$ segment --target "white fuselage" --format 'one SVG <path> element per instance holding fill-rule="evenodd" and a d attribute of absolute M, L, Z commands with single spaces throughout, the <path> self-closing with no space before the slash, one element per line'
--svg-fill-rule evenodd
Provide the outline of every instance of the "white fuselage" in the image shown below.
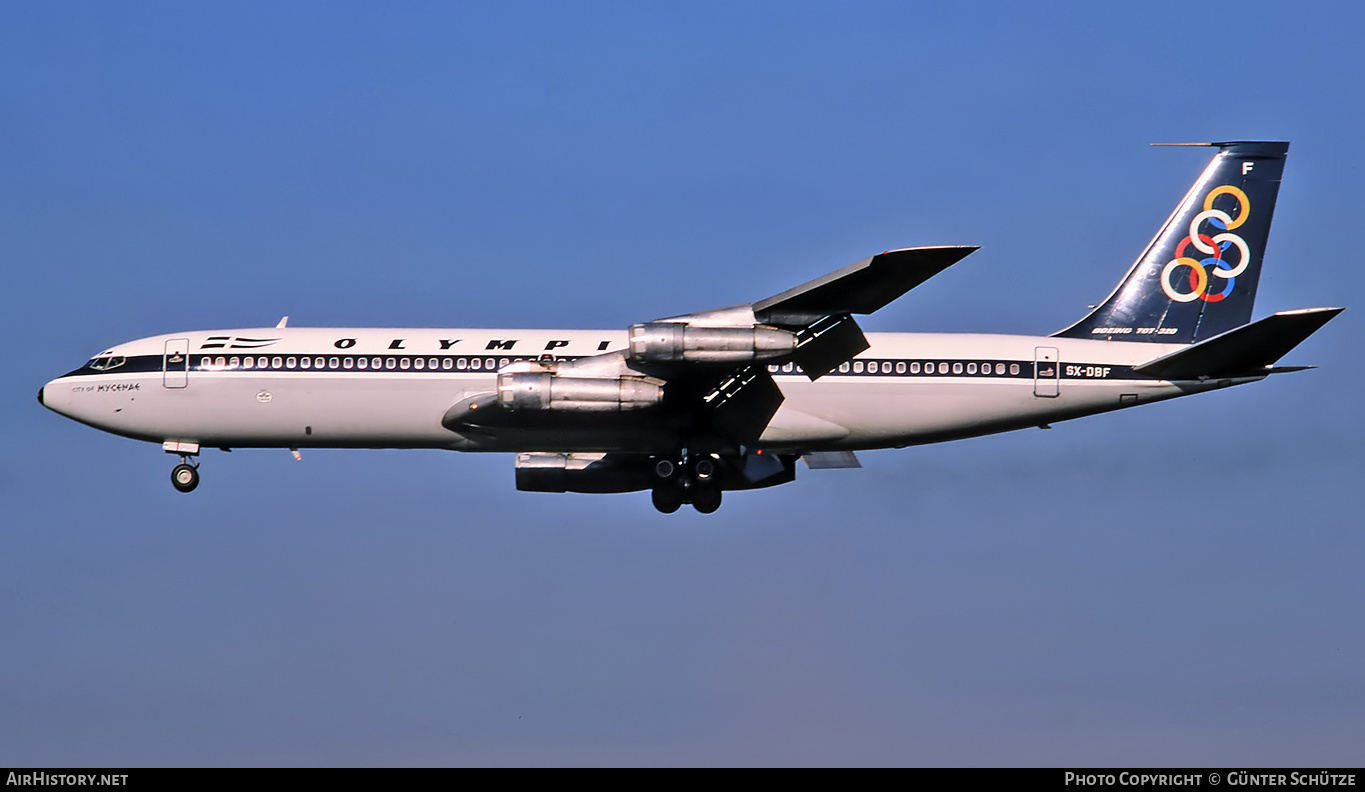
<path fill-rule="evenodd" d="M 41 394 L 45 406 L 91 426 L 144 441 L 189 443 L 210 447 L 268 447 L 437 448 L 479 451 L 610 451 L 661 453 L 675 440 L 664 427 L 652 426 L 650 410 L 617 416 L 617 431 L 605 430 L 601 416 L 583 416 L 581 432 L 572 417 L 548 431 L 518 430 L 468 437 L 442 427 L 442 415 L 463 398 L 496 392 L 497 370 L 510 363 L 548 355 L 573 360 L 627 347 L 623 331 L 324 328 L 255 328 L 155 336 L 115 346 L 99 357 L 118 362 L 102 371 L 83 368 L 47 383 Z M 1132 367 L 1179 349 L 1182 345 L 1003 335 L 871 333 L 869 350 L 814 383 L 790 366 L 769 366 L 785 400 L 759 439 L 761 447 L 779 451 L 851 450 L 912 445 L 1012 430 L 1126 407 L 1262 378 L 1174 383 L 1132 373 Z"/>

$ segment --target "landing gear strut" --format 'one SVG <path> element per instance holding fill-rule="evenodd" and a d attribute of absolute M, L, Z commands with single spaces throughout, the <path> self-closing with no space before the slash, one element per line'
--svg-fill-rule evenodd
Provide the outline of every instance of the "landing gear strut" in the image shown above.
<path fill-rule="evenodd" d="M 187 456 L 181 456 L 182 462 L 174 468 L 171 474 L 172 485 L 179 491 L 187 493 L 193 491 L 199 484 L 198 466 L 190 464 Z"/>
<path fill-rule="evenodd" d="M 665 514 L 676 512 L 683 503 L 691 503 L 698 512 L 708 514 L 715 512 L 721 505 L 722 492 L 715 478 L 717 471 L 717 460 L 709 455 L 699 455 L 680 462 L 664 457 L 657 458 L 654 468 L 655 484 L 652 490 L 652 502 L 657 510 Z"/>

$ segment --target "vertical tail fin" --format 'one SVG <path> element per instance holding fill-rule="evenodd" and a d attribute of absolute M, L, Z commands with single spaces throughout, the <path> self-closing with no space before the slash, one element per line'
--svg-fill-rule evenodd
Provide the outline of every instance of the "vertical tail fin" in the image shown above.
<path fill-rule="evenodd" d="M 1054 335 L 1063 337 L 1172 343 L 1194 343 L 1242 325 L 1250 320 L 1265 246 L 1289 144 L 1284 142 L 1228 142 L 1207 144 L 1221 149 L 1113 293 L 1084 319 Z"/>

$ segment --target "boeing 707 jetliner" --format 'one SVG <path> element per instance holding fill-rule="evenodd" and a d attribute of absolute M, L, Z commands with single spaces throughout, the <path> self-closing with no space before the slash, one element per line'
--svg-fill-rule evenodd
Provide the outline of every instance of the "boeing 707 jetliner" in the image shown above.
<path fill-rule="evenodd" d="M 862 332 L 854 316 L 873 313 L 971 253 L 974 246 L 918 247 L 882 252 L 806 284 L 749 304 L 651 321 L 620 330 L 377 329 L 277 327 L 173 333 L 119 344 L 42 387 L 37 397 L 47 408 L 101 430 L 158 444 L 182 460 L 171 473 L 174 487 L 188 493 L 199 483 L 197 456 L 204 448 L 423 448 L 514 453 L 517 490 L 604 493 L 650 490 L 657 509 L 671 513 L 687 502 L 704 514 L 718 509 L 723 491 L 762 488 L 793 481 L 799 458 L 811 468 L 858 467 L 855 451 L 925 444 L 1032 427 L 1255 381 L 1304 366 L 1276 366 L 1281 358 L 1343 309 L 1326 307 L 1284 312 L 1249 321 L 1288 145 L 1282 142 L 1224 142 L 1208 166 L 1119 284 L 1087 317 L 1050 336 Z"/>

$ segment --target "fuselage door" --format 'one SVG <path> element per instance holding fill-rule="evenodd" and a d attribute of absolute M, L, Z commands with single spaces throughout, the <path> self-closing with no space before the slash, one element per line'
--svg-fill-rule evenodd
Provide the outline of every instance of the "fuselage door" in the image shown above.
<path fill-rule="evenodd" d="M 1036 347 L 1035 352 L 1035 396 L 1044 397 L 1055 397 L 1059 395 L 1059 356 L 1057 348 L 1047 347 Z"/>
<path fill-rule="evenodd" d="M 187 378 L 189 363 L 189 339 L 171 339 L 166 342 L 163 360 L 163 383 L 165 388 L 183 388 L 187 386 Z"/>

